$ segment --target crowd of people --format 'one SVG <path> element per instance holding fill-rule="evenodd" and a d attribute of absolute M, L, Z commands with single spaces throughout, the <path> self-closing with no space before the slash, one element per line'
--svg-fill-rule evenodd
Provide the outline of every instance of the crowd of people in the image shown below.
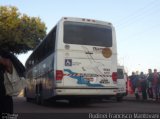
<path fill-rule="evenodd" d="M 139 75 L 138 72 L 132 72 L 132 75 L 130 76 L 129 77 L 131 84 L 132 89 L 134 92 L 135 96 L 137 100 L 140 99 L 140 94 L 142 95 L 142 99 L 145 100 L 151 99 L 154 100 L 160 100 L 160 75 L 157 71 L 157 69 L 154 69 L 153 73 L 152 70 L 153 69 L 148 69 L 148 74 L 144 74 L 142 71 Z"/>

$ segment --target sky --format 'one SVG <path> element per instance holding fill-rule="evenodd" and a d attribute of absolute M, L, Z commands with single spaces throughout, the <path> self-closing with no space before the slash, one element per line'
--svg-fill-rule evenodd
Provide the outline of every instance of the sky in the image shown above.
<path fill-rule="evenodd" d="M 72 17 L 88 18 L 105 21 L 111 22 L 114 26 L 116 31 L 116 35 L 118 56 L 118 62 L 120 65 L 124 65 L 126 70 L 129 74 L 133 71 L 146 72 L 150 68 L 152 69 L 157 68 L 160 72 L 160 55 L 159 51 L 160 47 L 160 0 L 0 0 L 0 5 L 6 5 L 15 6 L 20 10 L 18 11 L 32 17 L 40 17 L 42 21 L 46 24 L 47 28 L 47 34 L 51 30 L 60 19 L 65 16 Z M 26 60 L 30 54 L 30 52 L 26 54 L 18 55 L 18 57 L 24 65 Z"/>

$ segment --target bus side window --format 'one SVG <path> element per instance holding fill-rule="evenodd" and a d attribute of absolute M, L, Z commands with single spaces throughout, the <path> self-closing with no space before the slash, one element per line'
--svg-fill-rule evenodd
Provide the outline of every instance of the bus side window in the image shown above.
<path fill-rule="evenodd" d="M 35 65 L 39 63 L 47 57 L 52 53 L 55 51 L 55 47 L 56 35 L 56 28 L 58 27 L 55 27 L 45 38 L 39 46 L 32 54 L 26 63 L 27 70 L 29 68 L 31 68 Z"/>
<path fill-rule="evenodd" d="M 47 38 L 46 39 L 45 46 L 45 50 L 46 56 L 45 57 L 49 56 L 49 55 L 55 51 L 55 47 L 56 35 L 56 26 L 49 34 Z"/>
<path fill-rule="evenodd" d="M 38 57 L 38 62 L 40 62 L 47 57 L 52 53 L 54 52 L 55 47 L 56 33 L 56 26 L 47 36 L 44 40 L 46 40 L 42 42 L 44 43 L 41 44 L 37 50 L 39 51 L 35 54 L 38 54 L 37 59 Z"/>

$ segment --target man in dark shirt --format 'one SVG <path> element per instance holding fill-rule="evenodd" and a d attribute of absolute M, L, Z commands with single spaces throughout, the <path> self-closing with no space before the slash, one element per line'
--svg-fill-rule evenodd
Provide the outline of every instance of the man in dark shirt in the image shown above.
<path fill-rule="evenodd" d="M 16 56 L 8 51 L 6 51 L 2 49 L 0 49 L 0 111 L 1 115 L 3 113 L 11 113 L 12 115 L 13 111 L 13 101 L 11 96 L 6 95 L 6 93 L 4 83 L 4 72 L 6 71 L 11 74 L 12 72 L 12 66 L 13 64 L 17 72 L 20 77 L 25 77 L 25 68 L 22 63 L 18 60 Z"/>
<path fill-rule="evenodd" d="M 10 73 L 12 73 L 12 67 L 11 63 L 12 64 L 10 60 L 5 58 L 2 58 L 0 55 L 0 114 L 4 113 L 8 113 L 12 114 L 13 112 L 13 101 L 11 96 L 6 95 L 4 83 L 4 72 L 6 71 Z"/>
<path fill-rule="evenodd" d="M 139 81 L 139 76 L 134 73 L 136 72 L 132 72 L 132 76 L 131 74 L 130 78 L 132 85 L 133 90 L 135 94 L 136 99 L 139 99 L 140 97 L 138 93 Z"/>
<path fill-rule="evenodd" d="M 4 96 L 5 94 L 4 80 L 4 70 L 5 72 L 4 67 L 1 63 L 0 65 L 0 97 Z"/>
<path fill-rule="evenodd" d="M 147 81 L 148 85 L 147 83 L 148 87 L 147 85 L 147 91 L 149 98 L 153 99 L 153 93 L 152 86 L 153 88 L 152 84 L 153 78 L 153 74 L 151 69 L 148 69 Z"/>

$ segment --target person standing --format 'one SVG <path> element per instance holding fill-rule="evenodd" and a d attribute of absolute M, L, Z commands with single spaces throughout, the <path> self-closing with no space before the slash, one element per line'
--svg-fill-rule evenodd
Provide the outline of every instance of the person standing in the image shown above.
<path fill-rule="evenodd" d="M 132 76 L 131 74 L 130 79 L 132 84 L 132 88 L 135 94 L 136 99 L 138 100 L 140 98 L 139 93 L 138 86 L 139 88 L 139 81 L 138 74 L 135 74 L 135 72 L 132 72 Z"/>
<path fill-rule="evenodd" d="M 25 68 L 22 63 L 18 60 L 16 56 L 8 51 L 1 49 L 0 50 L 0 111 L 1 115 L 3 113 L 8 113 L 13 114 L 13 103 L 12 96 L 10 96 L 6 95 L 6 92 L 4 84 L 4 73 L 7 72 L 11 74 L 12 74 L 13 66 L 14 66 L 16 71 L 20 78 L 21 77 L 25 77 Z"/>
<path fill-rule="evenodd" d="M 147 100 L 147 91 L 146 93 L 147 89 L 147 83 L 146 78 L 143 72 L 141 72 L 139 77 L 141 90 L 142 92 L 142 98 L 143 100 Z"/>
<path fill-rule="evenodd" d="M 149 98 L 152 98 L 153 100 L 153 95 L 152 84 L 153 78 L 153 74 L 151 69 L 148 69 L 147 80 L 147 91 Z"/>
<path fill-rule="evenodd" d="M 156 100 L 158 100 L 159 96 L 159 86 L 158 85 L 160 76 L 159 75 L 157 72 L 157 69 L 154 69 L 153 78 L 152 83 L 152 87 L 153 95 Z"/>
<path fill-rule="evenodd" d="M 5 71 L 6 71 L 11 74 L 12 72 L 12 63 L 9 59 L 5 58 L 4 59 L 1 55 L 0 58 L 0 111 L 1 115 L 3 113 L 8 113 L 12 114 L 13 112 L 13 101 L 11 96 L 6 95 L 4 83 L 4 75 Z"/>

